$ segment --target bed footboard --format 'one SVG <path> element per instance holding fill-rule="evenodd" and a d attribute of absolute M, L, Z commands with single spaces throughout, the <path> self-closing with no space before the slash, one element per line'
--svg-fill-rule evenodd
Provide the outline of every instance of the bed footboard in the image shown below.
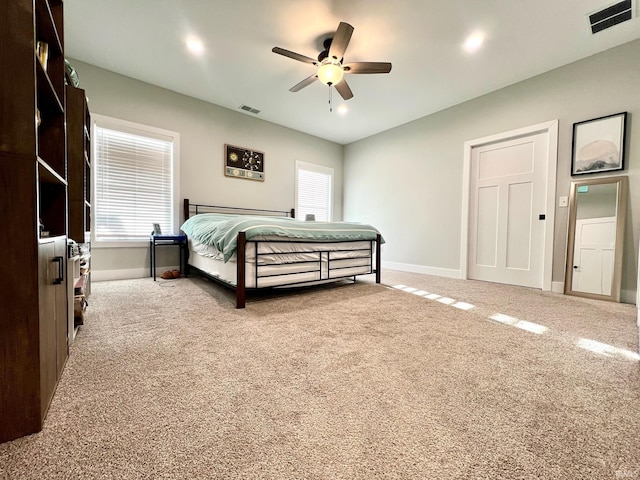
<path fill-rule="evenodd" d="M 246 267 L 246 261 L 247 241 L 245 232 L 239 232 L 237 238 L 237 248 L 236 252 L 237 258 L 237 263 L 236 267 L 237 271 L 236 296 L 236 309 L 245 308 L 246 304 L 246 276 L 247 272 Z M 378 234 L 375 241 L 375 269 L 370 270 L 370 274 L 375 272 L 375 283 L 381 283 L 381 252 L 382 236 Z M 369 255 L 369 261 L 371 266 L 373 266 L 373 260 L 372 255 Z M 355 282 L 355 274 L 353 277 Z"/>

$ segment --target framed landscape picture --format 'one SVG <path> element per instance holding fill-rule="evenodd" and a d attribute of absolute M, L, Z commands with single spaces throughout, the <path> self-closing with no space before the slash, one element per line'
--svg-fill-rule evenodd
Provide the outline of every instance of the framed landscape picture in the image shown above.
<path fill-rule="evenodd" d="M 253 180 L 264 181 L 265 176 L 264 169 L 264 153 L 257 151 L 231 145 L 225 144 L 225 175 L 228 176 Z"/>
<path fill-rule="evenodd" d="M 573 128 L 572 159 L 571 175 L 577 175 L 620 170 L 624 169 L 624 155 L 626 123 L 627 112 L 623 112 L 582 122 L 574 123 Z"/>

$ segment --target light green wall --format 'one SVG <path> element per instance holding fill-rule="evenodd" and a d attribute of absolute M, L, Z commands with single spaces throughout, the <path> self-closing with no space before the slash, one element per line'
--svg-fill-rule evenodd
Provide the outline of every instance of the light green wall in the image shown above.
<path fill-rule="evenodd" d="M 629 112 L 626 169 L 621 173 L 629 176 L 630 204 L 626 234 L 622 288 L 631 300 L 635 299 L 638 258 L 638 234 L 640 219 L 640 122 L 634 122 L 635 115 L 640 113 L 640 96 L 637 92 L 640 80 L 640 40 L 624 45 L 354 143 L 345 147 L 344 220 L 361 220 L 375 224 L 387 239 L 382 258 L 388 262 L 454 271 L 460 270 L 460 248 L 464 142 L 556 119 L 559 123 L 557 196 L 569 196 L 572 123 L 624 111 Z M 556 207 L 553 271 L 553 282 L 564 282 L 568 209 Z"/>
<path fill-rule="evenodd" d="M 199 203 L 285 210 L 294 208 L 294 168 L 296 159 L 334 168 L 334 218 L 342 220 L 342 174 L 343 146 L 267 122 L 256 117 L 224 108 L 142 82 L 71 59 L 79 75 L 80 87 L 86 90 L 91 112 L 177 132 L 180 136 L 180 204 L 183 197 Z M 149 250 L 147 245 L 131 248 L 101 248 L 93 243 L 92 267 L 96 278 L 115 278 L 148 275 L 149 263 Z M 223 171 L 224 143 L 251 148 L 265 153 L 265 182 L 225 177 Z M 158 265 L 178 265 L 178 248 L 158 249 Z"/>

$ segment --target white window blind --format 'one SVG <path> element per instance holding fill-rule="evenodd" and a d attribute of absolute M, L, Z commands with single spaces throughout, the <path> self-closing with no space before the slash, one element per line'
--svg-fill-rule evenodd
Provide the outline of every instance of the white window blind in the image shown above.
<path fill-rule="evenodd" d="M 296 217 L 301 220 L 305 219 L 306 215 L 310 214 L 314 215 L 316 221 L 332 221 L 332 191 L 333 169 L 319 166 L 302 162 L 297 162 L 296 209 Z"/>
<path fill-rule="evenodd" d="M 94 228 L 96 241 L 138 241 L 148 239 L 153 223 L 159 223 L 163 233 L 172 234 L 174 229 L 173 189 L 173 138 L 158 134 L 152 131 L 136 130 L 129 128 L 108 128 L 95 124 L 96 159 L 95 190 L 95 221 Z"/>

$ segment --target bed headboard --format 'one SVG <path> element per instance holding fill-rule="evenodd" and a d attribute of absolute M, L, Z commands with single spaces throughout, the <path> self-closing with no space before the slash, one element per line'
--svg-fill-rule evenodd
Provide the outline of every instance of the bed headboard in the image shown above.
<path fill-rule="evenodd" d="M 200 204 L 196 204 L 190 203 L 189 199 L 185 198 L 183 201 L 183 212 L 185 221 L 191 217 L 191 216 L 203 213 L 224 213 L 246 215 L 280 216 L 295 218 L 295 208 L 288 211 L 258 209 L 239 207 L 235 207 Z"/>

